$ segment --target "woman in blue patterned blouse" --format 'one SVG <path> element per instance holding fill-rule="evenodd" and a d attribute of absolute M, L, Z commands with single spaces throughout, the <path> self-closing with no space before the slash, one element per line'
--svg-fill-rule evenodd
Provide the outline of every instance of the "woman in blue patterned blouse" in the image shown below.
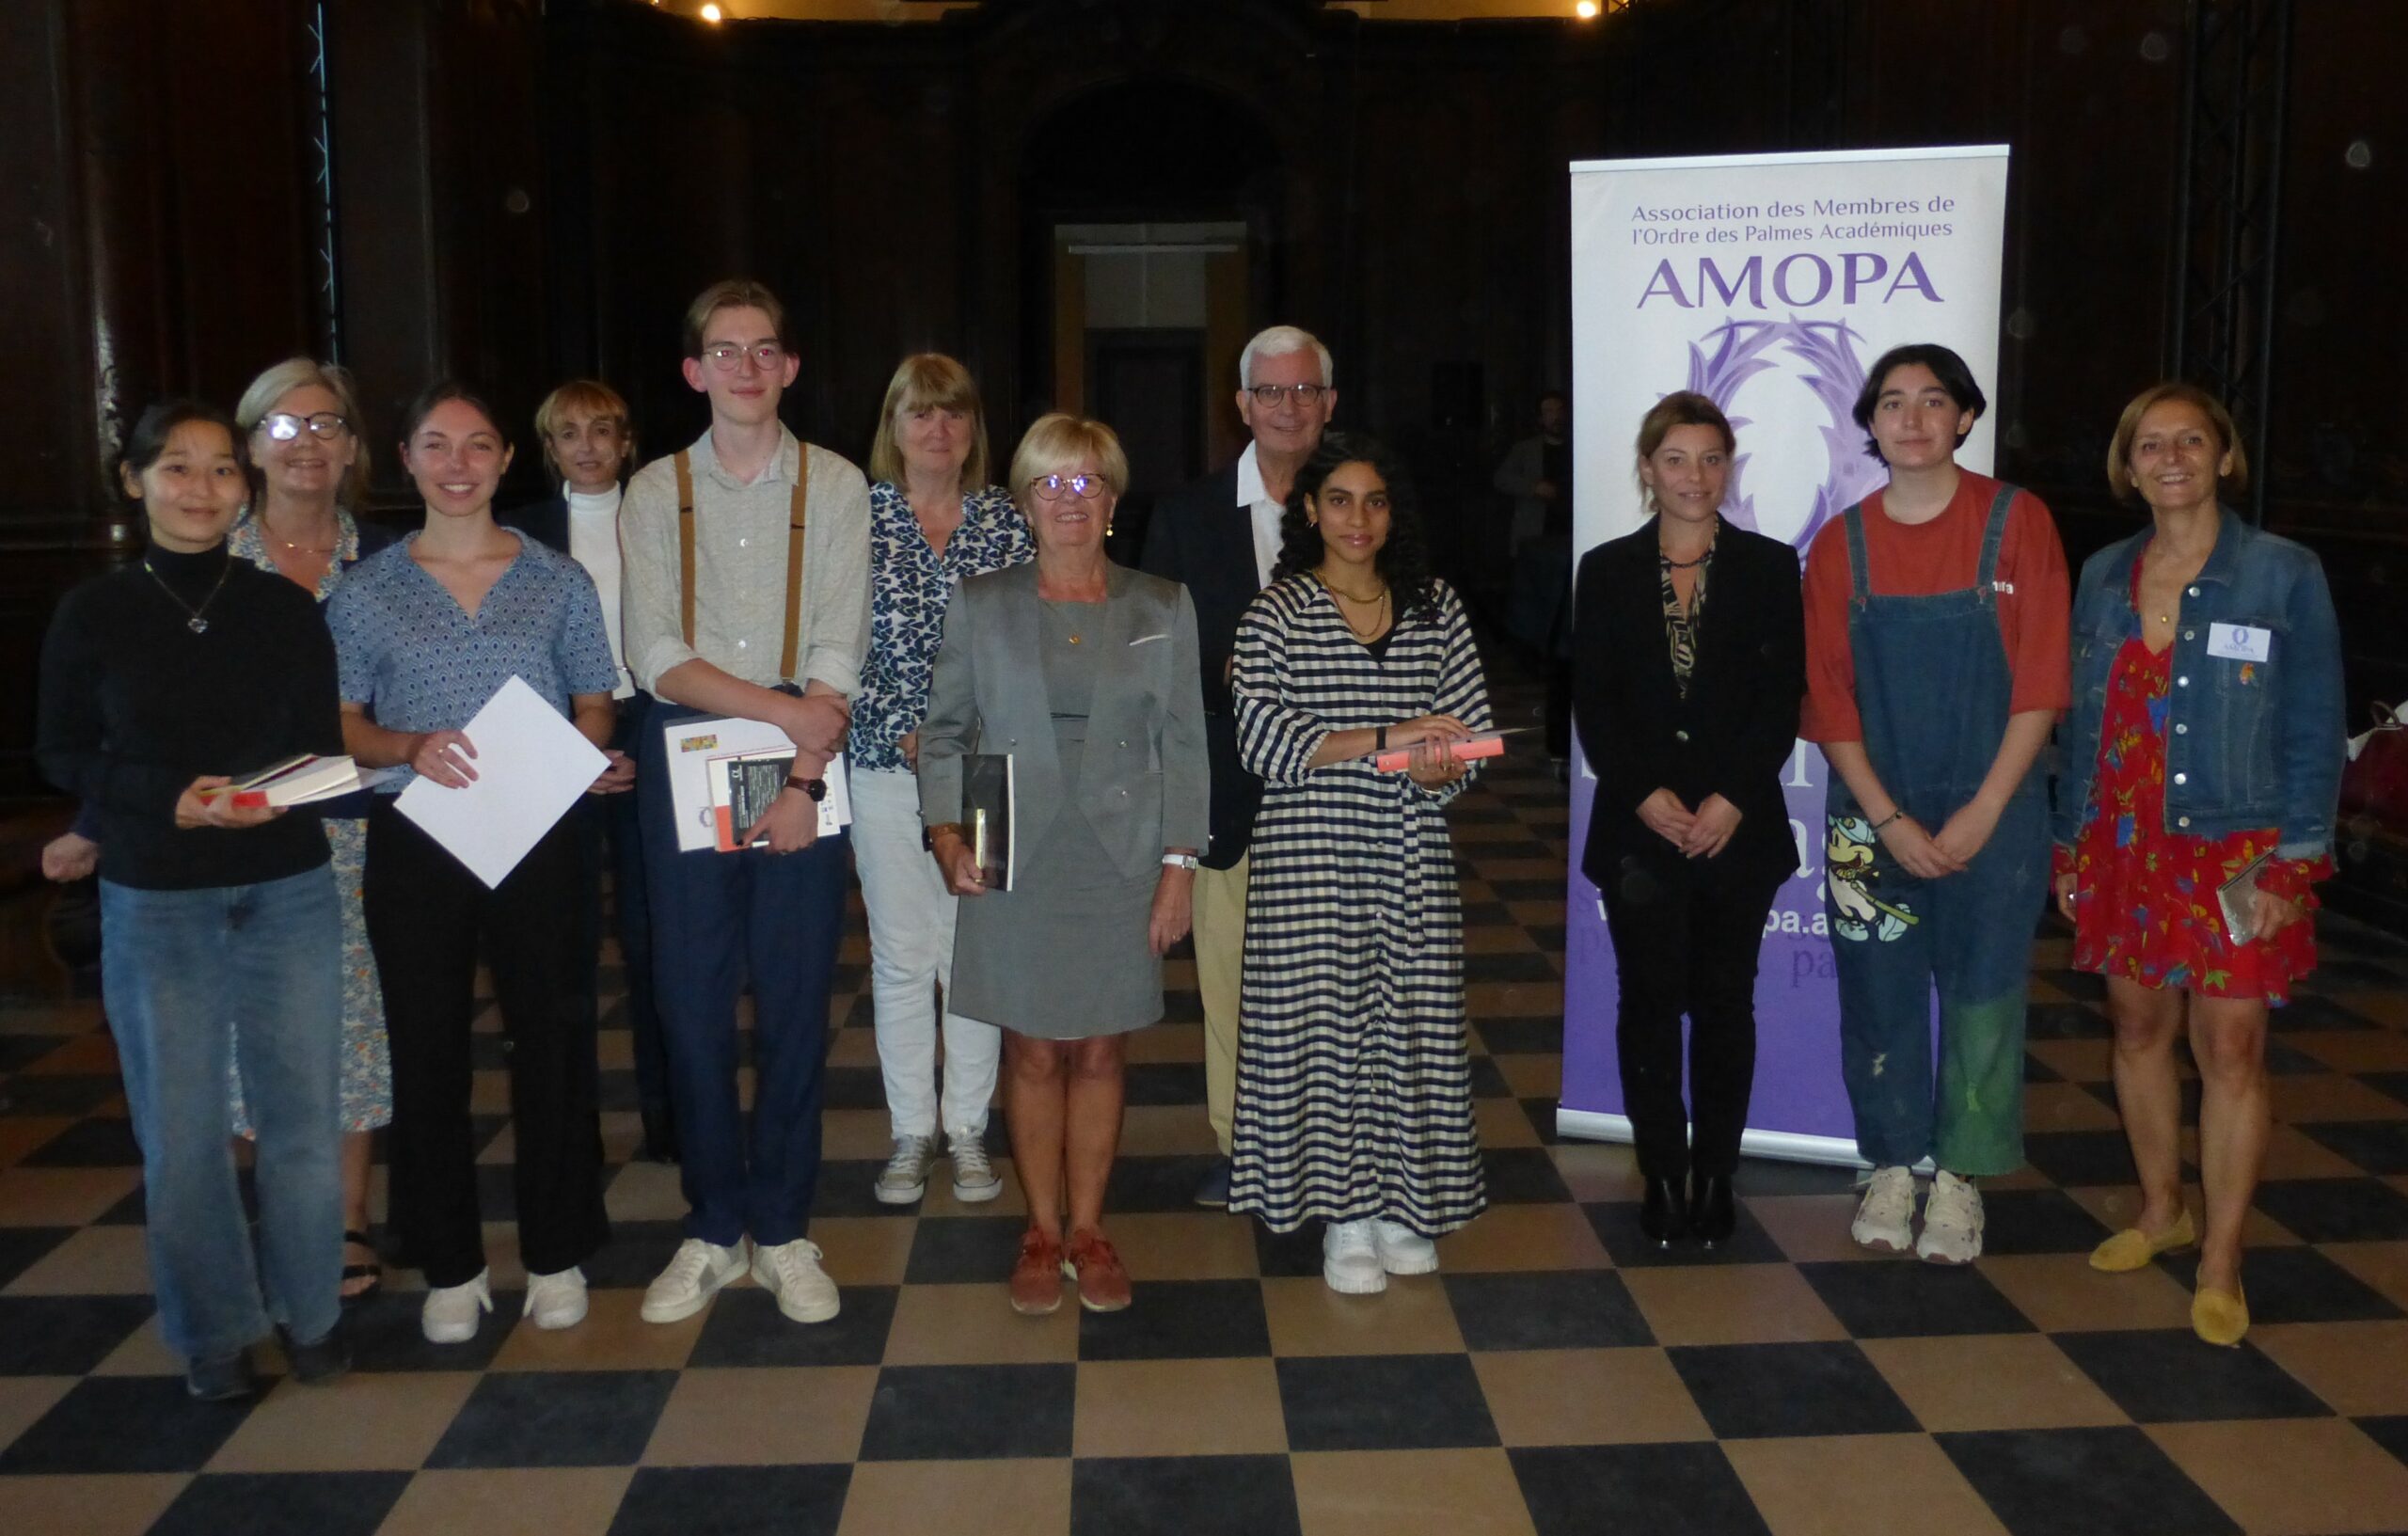
<path fill-rule="evenodd" d="M 406 768 L 385 784 L 369 820 L 365 914 L 385 989 L 394 1090 L 388 1222 L 404 1260 L 426 1273 L 421 1329 L 432 1342 L 467 1341 L 492 1305 L 483 1243 L 471 1115 L 473 980 L 481 948 L 491 968 L 507 1039 L 519 1244 L 529 1275 L 524 1311 L 539 1328 L 571 1327 L 587 1313 L 582 1264 L 608 1238 L 603 1208 L 594 1006 L 576 922 L 585 871 L 573 822 L 559 821 L 492 890 L 396 809 L 404 782 L 418 776 L 454 789 L 476 778 L 476 749 L 460 729 L 515 673 L 600 747 L 611 736 L 616 673 L 593 581 L 575 561 L 494 523 L 491 501 L 512 454 L 498 416 L 456 383 L 427 389 L 405 415 L 402 459 L 426 503 L 423 530 L 355 567 L 327 610 L 338 653 L 345 745 L 362 766 Z M 594 789 L 624 789 L 625 768 L 615 763 Z"/>
<path fill-rule="evenodd" d="M 927 710 L 933 663 L 952 594 L 962 579 L 1029 561 L 1035 548 L 1027 525 L 1006 488 L 989 484 L 989 445 L 976 385 L 961 363 L 939 354 L 907 356 L 889 382 L 871 454 L 871 628 L 848 744 L 855 855 L 870 931 L 875 1031 L 891 1119 L 895 1153 L 875 1185 L 880 1202 L 908 1205 L 923 1196 L 942 1118 L 956 1200 L 983 1203 L 1001 1192 L 982 1142 L 998 1069 L 1001 1034 L 994 1024 L 957 1015 L 950 1007 L 956 902 L 924 845 L 915 776 L 918 729 Z M 937 987 L 945 992 L 942 1099 L 936 1085 Z"/>

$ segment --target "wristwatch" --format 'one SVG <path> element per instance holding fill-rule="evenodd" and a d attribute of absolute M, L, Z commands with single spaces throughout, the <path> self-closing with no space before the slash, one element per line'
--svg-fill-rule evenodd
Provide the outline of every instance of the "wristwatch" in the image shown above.
<path fill-rule="evenodd" d="M 1185 853 L 1164 853 L 1161 862 L 1164 866 L 1180 868 L 1192 872 L 1199 868 L 1199 860 L 1196 855 Z"/>
<path fill-rule="evenodd" d="M 791 774 L 785 781 L 785 787 L 802 792 L 814 802 L 823 801 L 829 791 L 824 778 L 804 779 Z"/>

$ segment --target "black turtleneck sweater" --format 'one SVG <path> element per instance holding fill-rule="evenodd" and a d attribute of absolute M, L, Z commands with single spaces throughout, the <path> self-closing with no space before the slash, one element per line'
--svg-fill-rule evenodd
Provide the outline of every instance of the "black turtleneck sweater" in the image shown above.
<path fill-rule="evenodd" d="M 173 807 L 192 780 L 208 773 L 242 777 L 298 752 L 341 753 L 335 652 L 311 595 L 285 578 L 235 559 L 221 546 L 194 556 L 151 547 L 141 560 L 74 588 L 58 604 L 42 652 L 38 753 L 43 773 L 99 815 L 102 878 L 132 888 L 176 890 L 249 884 L 289 877 L 326 863 L 327 846 L 315 811 L 296 810 L 253 829 L 177 828 Z M 193 609 L 202 609 L 206 631 L 194 634 L 188 623 Z"/>

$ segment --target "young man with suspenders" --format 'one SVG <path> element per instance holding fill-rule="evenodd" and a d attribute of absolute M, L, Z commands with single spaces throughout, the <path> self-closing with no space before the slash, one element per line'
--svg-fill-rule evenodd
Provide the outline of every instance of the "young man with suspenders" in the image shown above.
<path fill-rule="evenodd" d="M 688 1212 L 680 1249 L 647 1291 L 641 1315 L 660 1323 L 690 1317 L 747 1268 L 790 1319 L 810 1323 L 835 1317 L 840 1300 L 806 1231 L 819 1164 L 829 986 L 843 925 L 848 872 L 845 837 L 816 834 L 825 768 L 842 742 L 859 676 L 867 586 L 868 499 L 862 471 L 837 455 L 798 440 L 778 420 L 778 401 L 800 371 L 777 298 L 759 283 L 731 279 L 705 289 L 687 312 L 684 378 L 711 404 L 711 427 L 685 451 L 645 466 L 628 483 L 621 517 L 626 664 L 658 703 L 642 743 L 638 782 L 654 927 L 656 992 L 663 1024 Z M 666 735 L 681 721 L 729 715 L 777 724 L 800 749 L 787 785 L 737 853 L 680 852 L 668 782 Z M 738 1100 L 737 997 L 749 977 L 754 1000 L 756 1089 L 749 1134 Z"/>

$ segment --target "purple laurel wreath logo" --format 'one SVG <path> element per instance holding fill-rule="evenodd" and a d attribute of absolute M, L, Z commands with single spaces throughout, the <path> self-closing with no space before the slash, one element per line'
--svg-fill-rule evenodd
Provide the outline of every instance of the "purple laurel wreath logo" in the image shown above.
<path fill-rule="evenodd" d="M 1743 384 L 1777 364 L 1766 355 L 1779 345 L 1805 366 L 1800 379 L 1825 409 L 1830 424 L 1820 429 L 1828 465 L 1825 482 L 1817 488 L 1808 518 L 1788 541 L 1802 555 L 1822 527 L 1887 481 L 1880 463 L 1861 452 L 1862 433 L 1849 414 L 1865 379 L 1858 344 L 1863 339 L 1845 321 L 1807 321 L 1793 315 L 1785 321 L 1727 319 L 1689 346 L 1688 389 L 1705 395 L 1723 410 L 1736 431 L 1751 421 L 1731 409 Z M 1723 513 L 1738 527 L 1758 530 L 1752 497 L 1743 493 L 1743 476 L 1750 455 L 1742 451 L 1734 457 Z"/>

